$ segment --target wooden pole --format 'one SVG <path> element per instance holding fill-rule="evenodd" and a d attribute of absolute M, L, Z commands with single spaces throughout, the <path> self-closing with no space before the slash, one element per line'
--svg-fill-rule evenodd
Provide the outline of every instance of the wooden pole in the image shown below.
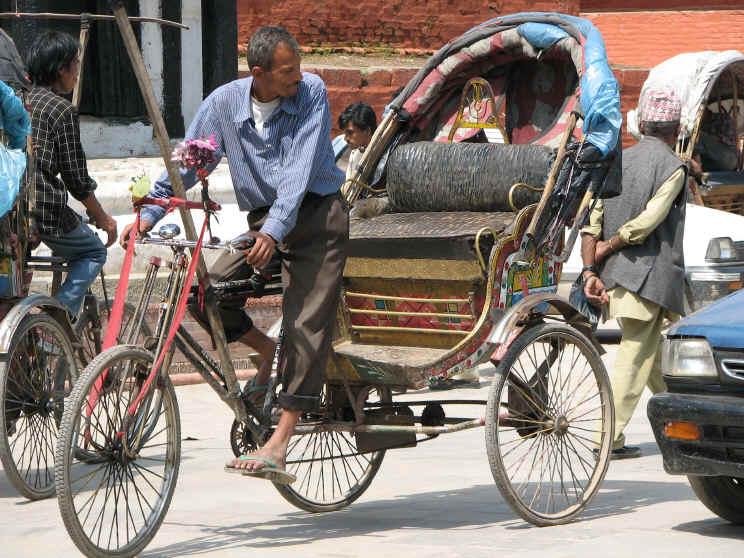
<path fill-rule="evenodd" d="M 110 15 L 90 14 L 74 14 L 52 13 L 28 13 L 4 12 L 0 14 L 0 19 L 24 18 L 37 19 L 51 19 L 68 20 L 81 19 L 82 15 L 87 16 L 89 20 L 111 21 L 115 21 L 115 16 Z M 129 22 L 148 22 L 177 27 L 186 30 L 190 27 L 180 23 L 157 18 L 141 17 L 130 17 Z"/>
<path fill-rule="evenodd" d="M 171 159 L 171 146 L 165 123 L 155 97 L 154 91 L 122 0 L 112 0 L 111 5 L 146 105 L 153 128 L 175 195 L 182 198 L 186 198 L 182 178 L 176 165 Z M 208 319 L 219 355 L 222 372 L 226 379 L 230 394 L 234 399 L 233 409 L 240 420 L 246 421 L 245 406 L 237 404 L 240 397 L 239 387 L 228 348 L 223 326 L 213 304 L 205 304 Z M 196 231 L 189 211 L 181 206 L 180 211 L 187 238 L 196 241 Z M 206 265 L 200 253 L 196 271 L 200 281 L 207 275 Z"/>
<path fill-rule="evenodd" d="M 544 190 L 529 226 L 524 234 L 534 239 L 535 230 L 538 222 L 545 209 L 556 182 L 565 157 L 566 147 L 573 133 L 577 120 L 577 116 L 573 111 L 570 116 L 563 136 L 561 140 L 554 164 L 548 176 Z"/>
<path fill-rule="evenodd" d="M 83 66 L 87 47 L 90 23 L 87 17 L 88 14 L 82 14 L 81 20 L 80 41 L 80 52 L 77 79 L 73 95 L 72 104 L 77 108 L 79 108 L 82 94 L 83 80 Z"/>

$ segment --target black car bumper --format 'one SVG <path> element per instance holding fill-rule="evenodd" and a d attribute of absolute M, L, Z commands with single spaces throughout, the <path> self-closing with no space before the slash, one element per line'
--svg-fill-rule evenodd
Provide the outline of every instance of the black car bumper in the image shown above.
<path fill-rule="evenodd" d="M 665 470 L 671 474 L 690 474 L 695 475 L 744 477 L 744 397 L 725 395 L 678 394 L 665 392 L 653 396 L 648 403 L 648 415 L 655 436 L 662 453 Z M 665 424 L 670 421 L 682 421 L 696 424 L 701 432 L 698 440 L 685 440 L 668 437 L 665 433 Z"/>

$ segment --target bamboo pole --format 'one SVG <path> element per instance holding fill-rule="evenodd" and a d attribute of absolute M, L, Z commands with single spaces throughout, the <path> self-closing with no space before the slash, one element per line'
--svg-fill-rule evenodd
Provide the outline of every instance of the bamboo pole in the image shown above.
<path fill-rule="evenodd" d="M 122 0 L 112 0 L 111 5 L 141 91 L 144 99 L 153 128 L 175 195 L 182 198 L 186 198 L 182 178 L 176 165 L 171 159 L 171 146 L 165 123 L 155 97 L 154 91 L 125 8 Z M 209 323 L 220 358 L 221 370 L 226 379 L 230 395 L 234 400 L 233 409 L 238 419 L 246 422 L 245 407 L 239 404 L 240 392 L 235 371 L 233 367 L 222 322 L 217 315 L 214 304 L 205 304 Z M 190 212 L 182 206 L 180 212 L 188 240 L 196 240 L 196 232 Z M 197 274 L 201 282 L 207 275 L 206 265 L 200 252 L 197 267 Z"/>
<path fill-rule="evenodd" d="M 566 147 L 572 135 L 577 122 L 577 115 L 573 111 L 570 116 L 556 156 L 556 159 L 550 172 L 537 207 L 531 221 L 524 235 L 534 239 L 535 230 L 540 219 L 546 207 L 551 194 L 556 182 L 565 157 Z"/>
<path fill-rule="evenodd" d="M 80 19 L 84 16 L 87 16 L 89 20 L 114 21 L 116 16 L 97 14 L 83 14 L 45 13 L 29 13 L 7 12 L 1 12 L 0 19 L 22 18 L 39 19 L 50 19 L 71 20 Z M 127 19 L 131 22 L 148 22 L 177 27 L 188 31 L 189 27 L 180 23 L 157 18 L 143 17 L 132 17 Z"/>
<path fill-rule="evenodd" d="M 77 108 L 79 108 L 82 94 L 83 80 L 83 68 L 87 46 L 90 24 L 87 14 L 82 14 L 80 36 L 80 51 L 78 68 L 77 79 L 73 94 L 72 104 Z"/>

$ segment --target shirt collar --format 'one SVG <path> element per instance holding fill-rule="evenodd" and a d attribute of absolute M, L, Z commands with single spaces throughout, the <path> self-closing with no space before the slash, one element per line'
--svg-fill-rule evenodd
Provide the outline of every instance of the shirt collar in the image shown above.
<path fill-rule="evenodd" d="M 244 79 L 244 92 L 242 105 L 237 112 L 234 121 L 239 123 L 248 120 L 254 121 L 251 97 L 251 92 L 253 81 L 253 77 L 249 77 Z M 295 115 L 299 112 L 298 104 L 299 88 L 298 93 L 295 97 L 283 97 L 278 108 L 291 115 Z M 303 85 L 300 82 L 300 87 Z"/>

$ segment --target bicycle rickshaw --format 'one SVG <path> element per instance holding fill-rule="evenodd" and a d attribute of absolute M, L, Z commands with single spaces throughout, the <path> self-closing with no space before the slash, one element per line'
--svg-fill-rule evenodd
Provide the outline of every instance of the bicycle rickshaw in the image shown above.
<path fill-rule="evenodd" d="M 413 209 L 354 220 L 334 343 L 320 409 L 303 414 L 289 447 L 286 466 L 299 480 L 275 486 L 290 503 L 310 512 L 334 511 L 350 504 L 369 487 L 388 449 L 412 446 L 445 434 L 483 426 L 491 470 L 503 496 L 517 514 L 537 526 L 569 522 L 593 499 L 607 470 L 614 420 L 610 383 L 587 319 L 556 293 L 561 266 L 593 199 L 606 194 L 617 160 L 620 120 L 618 86 L 607 66 L 601 37 L 588 21 L 557 14 L 519 14 L 484 23 L 443 47 L 404 89 L 377 130 L 346 193 L 352 203 L 367 186 L 380 191 L 385 184 L 393 206 L 398 192 L 409 193 L 416 183 L 396 191 L 415 158 L 410 150 L 449 157 L 444 148 L 470 155 L 483 148 L 508 168 L 508 160 L 542 169 L 542 184 L 523 185 L 500 194 L 510 208 Z M 104 350 L 85 370 L 66 403 L 56 455 L 57 496 L 65 526 L 79 549 L 89 556 L 133 556 L 146 547 L 161 525 L 175 490 L 180 458 L 180 422 L 176 395 L 166 371 L 176 345 L 237 416 L 229 433 L 235 455 L 258 448 L 270 435 L 278 416 L 276 374 L 261 406 L 243 397 L 224 347 L 224 333 L 212 310 L 219 293 L 252 285 L 200 285 L 222 363 L 212 360 L 180 324 L 203 249 L 244 249 L 249 241 L 205 242 L 209 214 L 219 209 L 209 198 L 204 175 L 201 202 L 185 201 L 178 173 L 166 162 L 177 198 L 157 202 L 180 210 L 189 241 L 176 239 L 173 226 L 137 243 L 170 247 L 173 260 L 152 257 L 135 313 L 136 324 L 151 301 L 153 280 L 160 269 L 167 268 L 168 286 L 153 335 L 141 346 L 125 334 L 126 343 Z M 498 366 L 487 401 L 405 401 L 405 392 L 490 359 Z M 486 406 L 483 418 L 464 419 L 446 415 L 444 408 L 453 403 Z M 153 95 L 145 95 L 166 160 L 170 153 Z M 495 95 L 460 94 L 472 77 L 484 78 Z M 114 308 L 122 303 L 135 242 L 131 237 Z M 470 144 L 482 130 L 496 128 L 502 141 L 517 145 Z M 133 37 L 127 45 L 143 90 L 148 85 Z M 207 213 L 198 241 L 187 209 L 201 209 Z M 459 147 L 429 140 L 447 139 L 453 123 L 466 132 L 453 134 Z M 576 125 L 579 101 L 583 111 L 584 135 Z M 505 106 L 507 117 L 497 124 L 491 116 Z M 123 9 L 114 9 L 126 39 Z M 408 197 L 430 203 L 419 189 Z M 461 203 L 450 194 L 436 203 Z M 468 116 L 491 110 L 476 123 Z M 439 174 L 457 173 L 450 163 Z M 565 226 L 573 230 L 564 243 Z"/>
<path fill-rule="evenodd" d="M 676 148 L 677 153 L 683 161 L 689 161 L 695 153 L 699 153 L 707 184 L 693 190 L 693 203 L 738 214 L 744 216 L 744 115 L 742 111 L 742 96 L 744 92 L 744 54 L 735 50 L 682 53 L 666 60 L 652 69 L 642 87 L 639 102 L 645 92 L 656 85 L 672 83 L 682 102 L 681 126 Z M 639 138 L 637 108 L 628 112 L 628 132 Z"/>

